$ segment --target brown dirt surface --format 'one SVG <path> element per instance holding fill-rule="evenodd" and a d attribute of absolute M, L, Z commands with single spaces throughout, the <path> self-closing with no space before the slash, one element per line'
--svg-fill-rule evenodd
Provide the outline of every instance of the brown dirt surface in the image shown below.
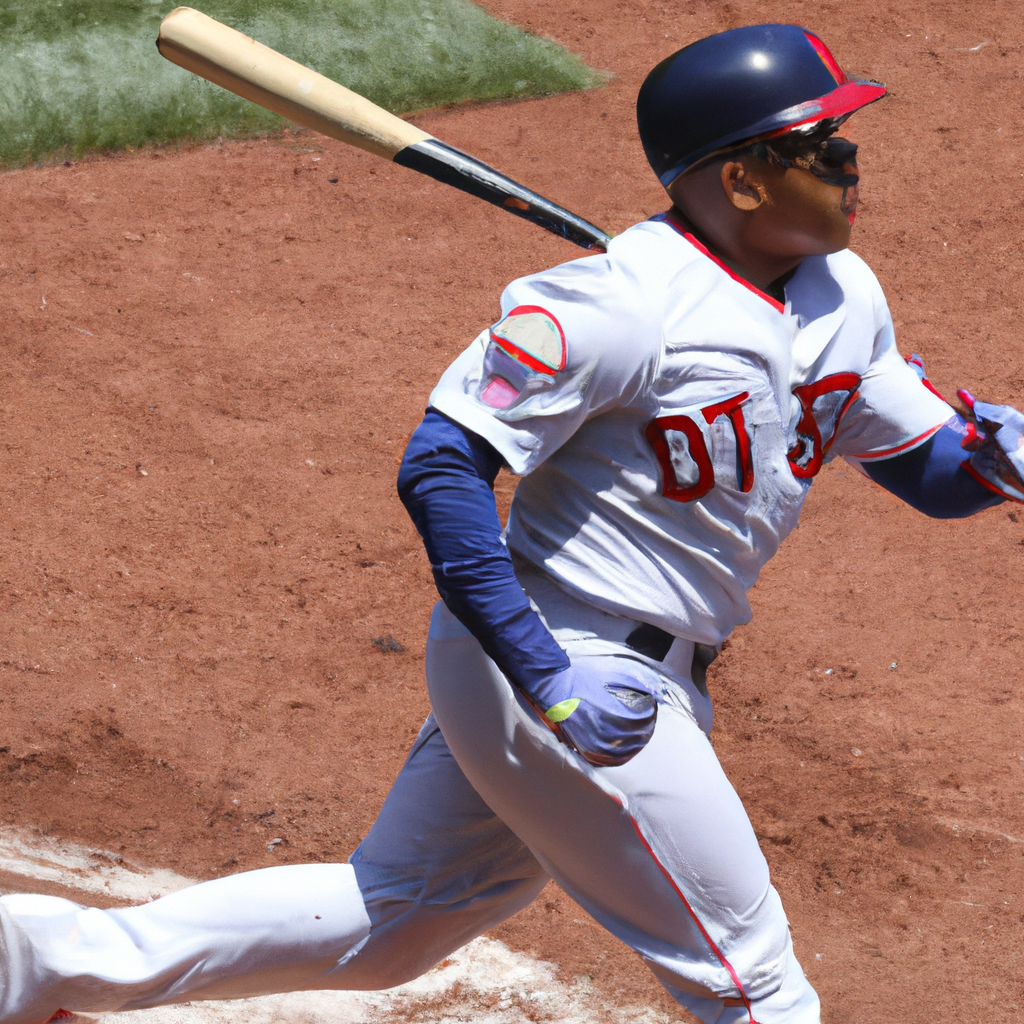
<path fill-rule="evenodd" d="M 306 133 L 192 149 L 148 151 L 0 175 L 0 617 L 0 821 L 103 847 L 197 877 L 290 861 L 346 858 L 371 822 L 426 711 L 422 653 L 433 589 L 420 543 L 393 491 L 397 460 L 443 367 L 496 315 L 501 288 L 511 278 L 578 255 L 567 243 L 411 172 Z M 1004 1019 L 1024 1006 L 1020 933 L 1024 916 L 1024 707 L 1016 689 L 1024 650 L 1018 598 L 1024 561 L 1024 515 L 1005 505 L 964 523 L 926 521 L 837 463 L 816 481 L 801 524 L 753 591 L 754 623 L 738 631 L 712 672 L 717 751 L 749 810 L 787 907 L 799 957 L 822 996 L 826 1022 Z M 564 44 L 615 77 L 587 94 L 425 113 L 416 122 L 614 232 L 666 205 L 637 143 L 631 105 L 646 69 L 689 40 L 728 27 L 765 20 L 794 21 L 821 33 L 848 70 L 886 79 L 893 95 L 853 119 L 865 183 L 854 243 L 887 289 L 903 351 L 921 351 L 940 390 L 966 386 L 990 402 L 1022 401 L 1022 25 L 1015 1 L 883 3 L 607 0 L 565 5 L 485 0 L 488 11 Z M 620 1000 L 672 1006 L 636 960 L 554 889 L 494 935 L 553 961 Z"/>

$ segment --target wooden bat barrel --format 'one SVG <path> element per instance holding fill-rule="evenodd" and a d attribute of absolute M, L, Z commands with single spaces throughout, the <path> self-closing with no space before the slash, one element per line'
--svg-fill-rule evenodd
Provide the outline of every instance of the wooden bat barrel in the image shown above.
<path fill-rule="evenodd" d="M 188 7 L 178 7 L 163 19 L 157 41 L 159 53 L 176 64 L 298 124 L 400 164 L 483 199 L 590 250 L 605 250 L 610 239 L 605 232 L 507 177 L 477 159 L 446 144 L 345 87 L 204 14 Z"/>

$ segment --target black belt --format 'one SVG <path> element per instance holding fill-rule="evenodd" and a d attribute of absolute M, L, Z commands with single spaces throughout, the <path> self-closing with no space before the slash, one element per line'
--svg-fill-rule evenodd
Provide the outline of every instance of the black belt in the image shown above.
<path fill-rule="evenodd" d="M 657 661 L 663 661 L 670 649 L 676 638 L 665 630 L 648 623 L 641 623 L 625 638 L 625 645 L 638 653 Z"/>
<path fill-rule="evenodd" d="M 665 630 L 648 623 L 640 623 L 625 639 L 625 645 L 644 656 L 660 662 L 667 656 L 676 638 Z M 708 667 L 720 653 L 717 647 L 705 644 L 695 643 L 691 671 L 691 679 L 704 696 L 707 696 L 706 677 Z"/>

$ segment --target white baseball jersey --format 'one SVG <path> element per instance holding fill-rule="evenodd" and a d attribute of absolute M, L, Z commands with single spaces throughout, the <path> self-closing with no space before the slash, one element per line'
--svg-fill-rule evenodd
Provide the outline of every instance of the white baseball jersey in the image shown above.
<path fill-rule="evenodd" d="M 921 383 L 896 350 L 891 318 L 881 288 L 869 268 L 850 251 L 805 259 L 787 285 L 785 306 L 737 277 L 671 218 L 637 224 L 612 241 L 607 253 L 580 259 L 513 282 L 502 296 L 503 317 L 453 362 L 430 397 L 432 406 L 490 442 L 522 480 L 517 488 L 506 536 L 511 553 L 552 576 L 560 586 L 605 611 L 648 622 L 693 641 L 717 644 L 751 615 L 746 591 L 795 524 L 811 482 L 825 461 L 839 454 L 855 461 L 888 457 L 924 442 L 953 412 Z"/>

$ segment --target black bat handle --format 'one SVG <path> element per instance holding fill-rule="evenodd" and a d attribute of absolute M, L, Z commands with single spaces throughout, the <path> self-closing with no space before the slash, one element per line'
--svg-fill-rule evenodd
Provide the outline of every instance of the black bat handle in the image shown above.
<path fill-rule="evenodd" d="M 498 206 L 586 249 L 594 251 L 605 251 L 611 239 L 608 234 L 574 214 L 512 180 L 475 158 L 438 140 L 431 138 L 403 148 L 392 158 L 395 163 L 408 167 Z"/>

